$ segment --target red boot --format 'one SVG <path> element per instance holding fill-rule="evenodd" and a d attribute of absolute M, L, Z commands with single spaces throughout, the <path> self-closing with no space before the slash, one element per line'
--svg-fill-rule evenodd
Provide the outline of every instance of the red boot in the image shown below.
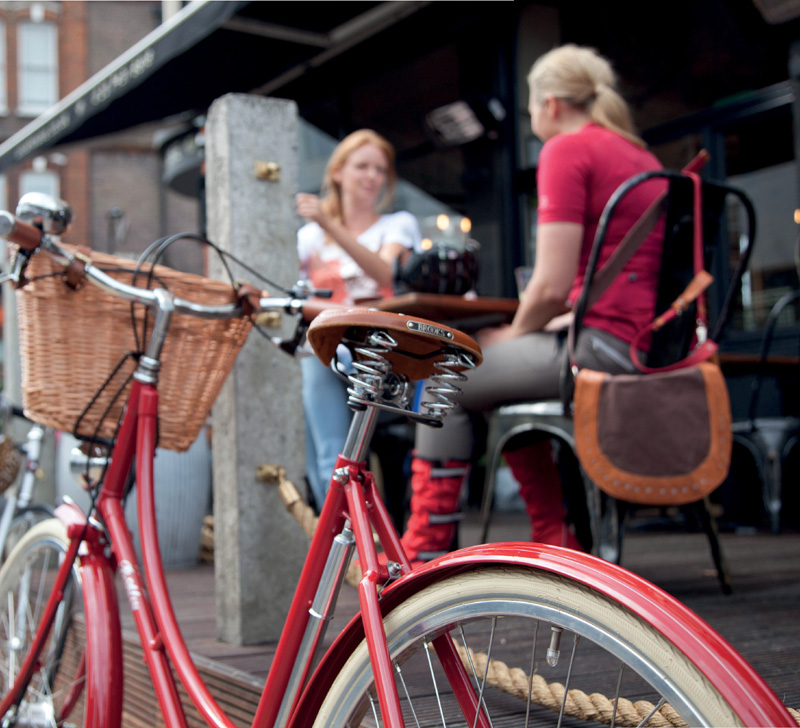
<path fill-rule="evenodd" d="M 520 487 L 520 493 L 531 521 L 532 531 L 531 540 L 540 543 L 571 548 L 580 551 L 584 550 L 565 522 L 566 513 L 564 508 L 560 474 L 553 460 L 550 440 L 544 440 L 522 448 L 504 453 L 505 459 Z"/>
<path fill-rule="evenodd" d="M 443 464 L 422 459 L 415 456 L 411 463 L 412 480 L 411 514 L 401 541 L 407 556 L 413 565 L 430 560 L 451 550 L 457 534 L 457 523 L 461 518 L 459 503 L 461 490 L 469 475 L 469 464 L 462 461 L 450 461 Z"/>

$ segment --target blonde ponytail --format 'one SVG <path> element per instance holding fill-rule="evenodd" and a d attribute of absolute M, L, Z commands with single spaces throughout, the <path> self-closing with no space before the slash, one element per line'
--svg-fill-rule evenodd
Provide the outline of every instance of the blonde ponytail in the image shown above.
<path fill-rule="evenodd" d="M 568 44 L 554 49 L 539 58 L 534 64 L 528 77 L 531 94 L 541 101 L 548 95 L 561 99 L 587 112 L 593 121 L 642 147 L 647 146 L 636 133 L 628 105 L 617 90 L 617 78 L 609 62 L 593 49 Z"/>

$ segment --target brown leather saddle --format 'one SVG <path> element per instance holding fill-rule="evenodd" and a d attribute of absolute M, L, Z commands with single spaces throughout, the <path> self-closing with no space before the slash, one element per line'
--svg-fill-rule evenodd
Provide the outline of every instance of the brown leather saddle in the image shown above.
<path fill-rule="evenodd" d="M 364 340 L 370 331 L 380 330 L 386 332 L 397 342 L 397 346 L 384 353 L 396 374 L 403 375 L 411 381 L 425 379 L 436 373 L 436 366 L 448 353 L 461 352 L 470 357 L 476 366 L 483 360 L 481 350 L 477 342 L 464 333 L 435 322 L 416 317 L 364 308 L 328 309 L 314 318 L 307 332 L 307 339 L 319 359 L 327 366 L 334 356 L 337 346 L 345 339 L 357 341 Z"/>

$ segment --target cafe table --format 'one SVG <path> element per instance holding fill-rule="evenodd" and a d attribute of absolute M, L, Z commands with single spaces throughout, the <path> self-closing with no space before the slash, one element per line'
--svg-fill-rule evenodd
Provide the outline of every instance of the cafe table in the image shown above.
<path fill-rule="evenodd" d="M 518 299 L 474 296 L 461 296 L 455 295 L 412 292 L 376 301 L 372 305 L 379 310 L 416 316 L 447 325 L 447 326 L 470 333 L 485 327 L 500 325 L 511 321 L 518 306 Z"/>

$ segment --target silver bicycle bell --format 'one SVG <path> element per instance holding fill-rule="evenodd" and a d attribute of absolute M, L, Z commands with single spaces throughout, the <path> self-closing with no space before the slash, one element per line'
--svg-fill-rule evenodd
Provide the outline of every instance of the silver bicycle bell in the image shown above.
<path fill-rule="evenodd" d="M 24 221 L 41 227 L 44 233 L 51 235 L 60 235 L 66 231 L 71 223 L 73 214 L 70 206 L 64 201 L 40 192 L 29 192 L 22 196 L 16 208 L 16 216 Z"/>

